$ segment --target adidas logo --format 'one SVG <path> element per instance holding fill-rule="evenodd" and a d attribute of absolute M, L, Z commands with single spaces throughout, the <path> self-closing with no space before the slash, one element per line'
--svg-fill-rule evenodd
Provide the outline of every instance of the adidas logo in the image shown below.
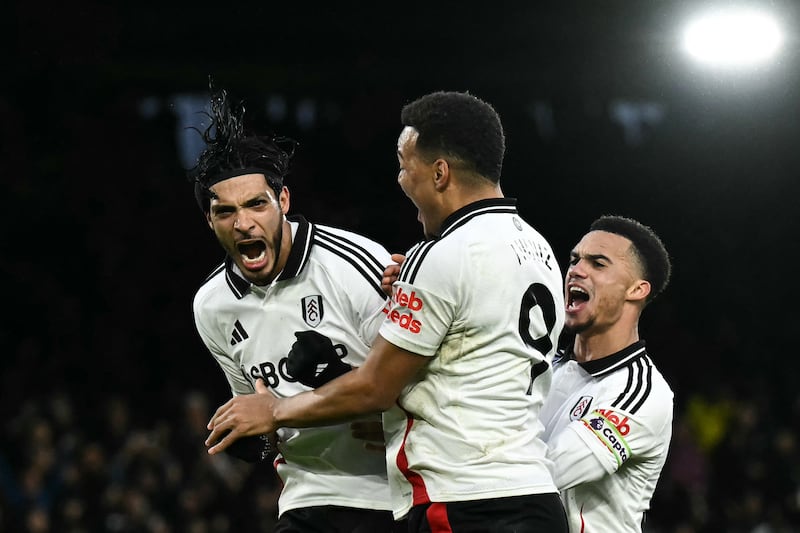
<path fill-rule="evenodd" d="M 316 367 L 315 376 L 316 377 L 317 377 L 327 368 L 328 364 L 329 363 L 318 363 Z"/>
<path fill-rule="evenodd" d="M 240 342 L 250 337 L 243 327 L 239 320 L 236 320 L 234 324 L 235 329 L 232 334 L 230 341 L 231 346 L 233 346 Z"/>

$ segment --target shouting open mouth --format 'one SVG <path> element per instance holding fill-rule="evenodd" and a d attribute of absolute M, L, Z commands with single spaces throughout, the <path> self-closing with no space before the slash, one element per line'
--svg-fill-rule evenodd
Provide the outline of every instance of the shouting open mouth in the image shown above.
<path fill-rule="evenodd" d="M 577 312 L 590 298 L 588 292 L 579 286 L 573 285 L 568 287 L 567 298 L 567 304 L 566 308 L 567 312 Z"/>
<path fill-rule="evenodd" d="M 248 240 L 238 242 L 236 246 L 245 267 L 252 270 L 257 270 L 264 267 L 267 257 L 267 245 L 261 240 Z"/>

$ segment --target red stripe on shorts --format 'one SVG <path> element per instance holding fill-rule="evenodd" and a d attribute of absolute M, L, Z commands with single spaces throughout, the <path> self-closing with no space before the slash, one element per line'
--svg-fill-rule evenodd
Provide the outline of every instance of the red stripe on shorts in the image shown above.
<path fill-rule="evenodd" d="M 446 505 L 443 503 L 432 503 L 426 511 L 426 517 L 432 533 L 452 533 L 447 514 Z"/>

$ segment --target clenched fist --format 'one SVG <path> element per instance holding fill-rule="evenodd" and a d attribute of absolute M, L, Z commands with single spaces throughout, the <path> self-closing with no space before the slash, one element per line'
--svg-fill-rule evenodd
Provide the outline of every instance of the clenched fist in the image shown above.
<path fill-rule="evenodd" d="M 286 368 L 289 375 L 308 387 L 316 388 L 341 375 L 353 368 L 341 359 L 347 355 L 346 347 L 341 344 L 334 345 L 329 338 L 315 331 L 307 331 L 295 332 L 296 340 L 289 353 Z"/>

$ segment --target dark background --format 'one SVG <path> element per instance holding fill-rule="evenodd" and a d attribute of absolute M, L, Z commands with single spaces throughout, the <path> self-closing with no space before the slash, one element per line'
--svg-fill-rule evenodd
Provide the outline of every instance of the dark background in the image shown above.
<path fill-rule="evenodd" d="M 642 335 L 676 393 L 676 420 L 698 441 L 715 423 L 723 428 L 700 447 L 709 472 L 720 453 L 717 446 L 742 426 L 735 413 L 752 408 L 757 428 L 788 427 L 793 434 L 798 415 L 798 354 L 792 334 L 798 323 L 796 290 L 800 108 L 800 64 L 797 3 L 789 1 L 750 3 L 773 9 L 782 24 L 786 42 L 776 62 L 752 70 L 735 72 L 695 65 L 680 48 L 680 30 L 690 15 L 710 2 L 587 2 L 540 6 L 528 2 L 452 5 L 401 3 L 363 7 L 302 3 L 234 2 L 206 7 L 195 5 L 13 4 L 8 17 L 0 99 L 0 163 L 5 205 L 0 273 L 6 281 L 1 390 L 3 418 L 13 421 L 58 397 L 68 397 L 79 415 L 74 423 L 87 441 L 105 435 L 109 398 L 122 398 L 139 426 L 182 419 L 186 391 L 204 391 L 213 407 L 228 397 L 227 383 L 193 331 L 191 296 L 222 255 L 194 202 L 181 153 L 186 131 L 181 107 L 188 97 L 206 99 L 208 75 L 246 105 L 253 125 L 296 137 L 301 143 L 287 184 L 292 192 L 292 211 L 313 220 L 361 231 L 400 253 L 421 237 L 415 211 L 396 184 L 396 143 L 401 105 L 431 90 L 467 90 L 494 104 L 508 133 L 503 183 L 505 195 L 518 198 L 521 214 L 551 240 L 563 265 L 570 249 L 594 218 L 607 212 L 632 216 L 653 227 L 664 240 L 675 262 L 672 284 L 643 316 Z M 625 128 L 615 116 L 632 108 L 661 118 Z M 16 458 L 23 431 L 14 429 L 5 440 L 7 457 Z M 705 523 L 684 494 L 679 507 L 698 529 Z M 664 502 L 678 491 L 667 468 L 663 482 Z M 270 114 L 269 102 L 284 102 L 285 116 Z M 313 121 L 296 118 L 302 109 L 313 109 Z M 799 486 L 793 473 L 787 486 Z"/>

